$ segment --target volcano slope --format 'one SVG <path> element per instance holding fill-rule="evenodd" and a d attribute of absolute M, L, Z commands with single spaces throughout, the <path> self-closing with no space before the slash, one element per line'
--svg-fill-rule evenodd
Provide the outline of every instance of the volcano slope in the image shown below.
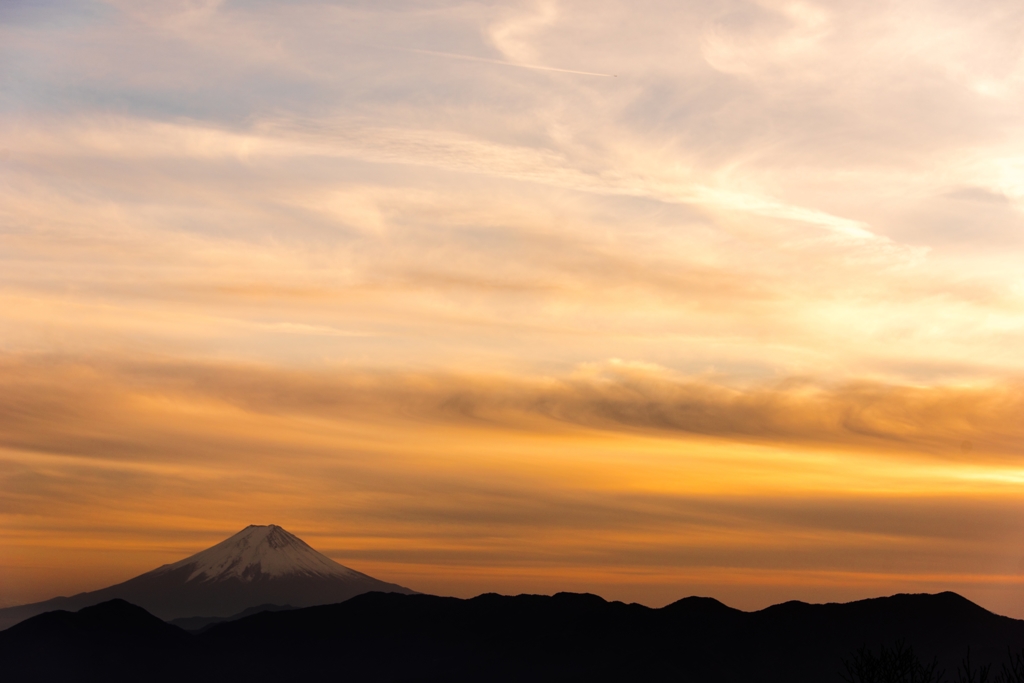
<path fill-rule="evenodd" d="M 296 536 L 277 525 L 251 525 L 220 543 L 175 563 L 163 566 L 119 584 L 95 591 L 0 610 L 0 630 L 35 615 L 55 610 L 73 611 L 114 599 L 120 599 L 141 607 L 163 620 L 192 617 L 228 617 L 260 605 L 287 605 L 298 607 L 337 603 L 369 591 L 413 593 L 411 589 L 379 580 L 346 567 L 318 552 Z"/>

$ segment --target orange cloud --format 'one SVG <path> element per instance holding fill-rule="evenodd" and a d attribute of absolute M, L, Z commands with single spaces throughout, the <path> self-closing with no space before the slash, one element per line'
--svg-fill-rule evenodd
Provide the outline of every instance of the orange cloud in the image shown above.
<path fill-rule="evenodd" d="M 50 548 L 66 546 L 82 557 L 96 583 L 174 559 L 244 523 L 273 519 L 302 533 L 342 562 L 426 589 L 464 594 L 492 579 L 498 586 L 554 586 L 599 589 L 617 596 L 659 602 L 703 586 L 755 606 L 753 587 L 773 576 L 767 595 L 815 596 L 832 580 L 845 586 L 843 595 L 870 594 L 884 566 L 900 585 L 932 585 L 935 565 L 958 573 L 959 582 L 1007 612 L 1006 569 L 1016 558 L 1006 545 L 1018 532 L 1011 519 L 1024 477 L 1017 461 L 1021 391 L 1014 386 L 966 389 L 861 385 L 828 389 L 801 381 L 743 388 L 669 376 L 655 369 L 612 364 L 559 379 L 353 371 L 312 372 L 230 364 L 7 357 L 3 363 L 0 415 L 0 485 L 5 491 L 2 542 L 11 558 L 2 570 L 26 594 L 42 597 L 57 584 L 28 582 L 27 566 L 55 561 Z M 103 552 L 132 548 L 131 562 L 104 566 Z M 801 583 L 813 573 L 836 578 L 811 584 Z"/>

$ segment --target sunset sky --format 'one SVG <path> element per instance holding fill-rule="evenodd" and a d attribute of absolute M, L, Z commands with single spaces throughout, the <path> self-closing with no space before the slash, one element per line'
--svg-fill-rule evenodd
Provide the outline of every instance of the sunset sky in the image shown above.
<path fill-rule="evenodd" d="M 446 595 L 579 591 L 657 606 L 697 593 L 749 610 L 786 600 L 841 601 L 896 593 L 953 590 L 999 613 L 1024 618 L 1024 3 L 1015 0 L 863 2 L 794 0 L 341 0 L 6 0 L 0 4 L 0 607 L 100 588 L 196 552 L 251 524 L 279 524 L 346 566 L 417 590 Z"/>

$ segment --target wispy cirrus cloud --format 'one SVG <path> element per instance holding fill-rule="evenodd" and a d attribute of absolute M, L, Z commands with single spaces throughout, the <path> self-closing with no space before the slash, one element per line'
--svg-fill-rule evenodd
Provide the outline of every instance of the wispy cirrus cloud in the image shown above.
<path fill-rule="evenodd" d="M 60 590 L 59 550 L 74 547 L 94 587 L 198 547 L 267 513 L 338 556 L 419 588 L 501 590 L 593 589 L 656 602 L 703 589 L 756 607 L 771 598 L 860 597 L 886 591 L 958 587 L 1016 615 L 1017 533 L 1009 523 L 1018 507 L 1024 283 L 1020 275 L 1022 173 L 1020 8 L 1012 2 L 863 4 L 811 1 L 469 2 L 8 2 L 0 8 L 0 421 L 1 584 L 40 598 Z"/>

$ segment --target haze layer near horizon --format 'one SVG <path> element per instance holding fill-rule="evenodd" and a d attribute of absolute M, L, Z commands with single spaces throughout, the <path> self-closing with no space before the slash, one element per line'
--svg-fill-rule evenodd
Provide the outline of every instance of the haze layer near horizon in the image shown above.
<path fill-rule="evenodd" d="M 786 599 L 843 600 L 899 592 L 954 590 L 998 612 L 1023 618 L 1024 360 L 1024 121 L 1024 8 L 1017 2 L 618 2 L 303 2 L 15 0 L 0 5 L 0 601 L 15 604 L 101 587 L 196 552 L 251 523 L 276 522 L 353 569 L 422 591 L 449 594 L 585 591 L 656 606 L 696 592 L 748 610 Z"/>

